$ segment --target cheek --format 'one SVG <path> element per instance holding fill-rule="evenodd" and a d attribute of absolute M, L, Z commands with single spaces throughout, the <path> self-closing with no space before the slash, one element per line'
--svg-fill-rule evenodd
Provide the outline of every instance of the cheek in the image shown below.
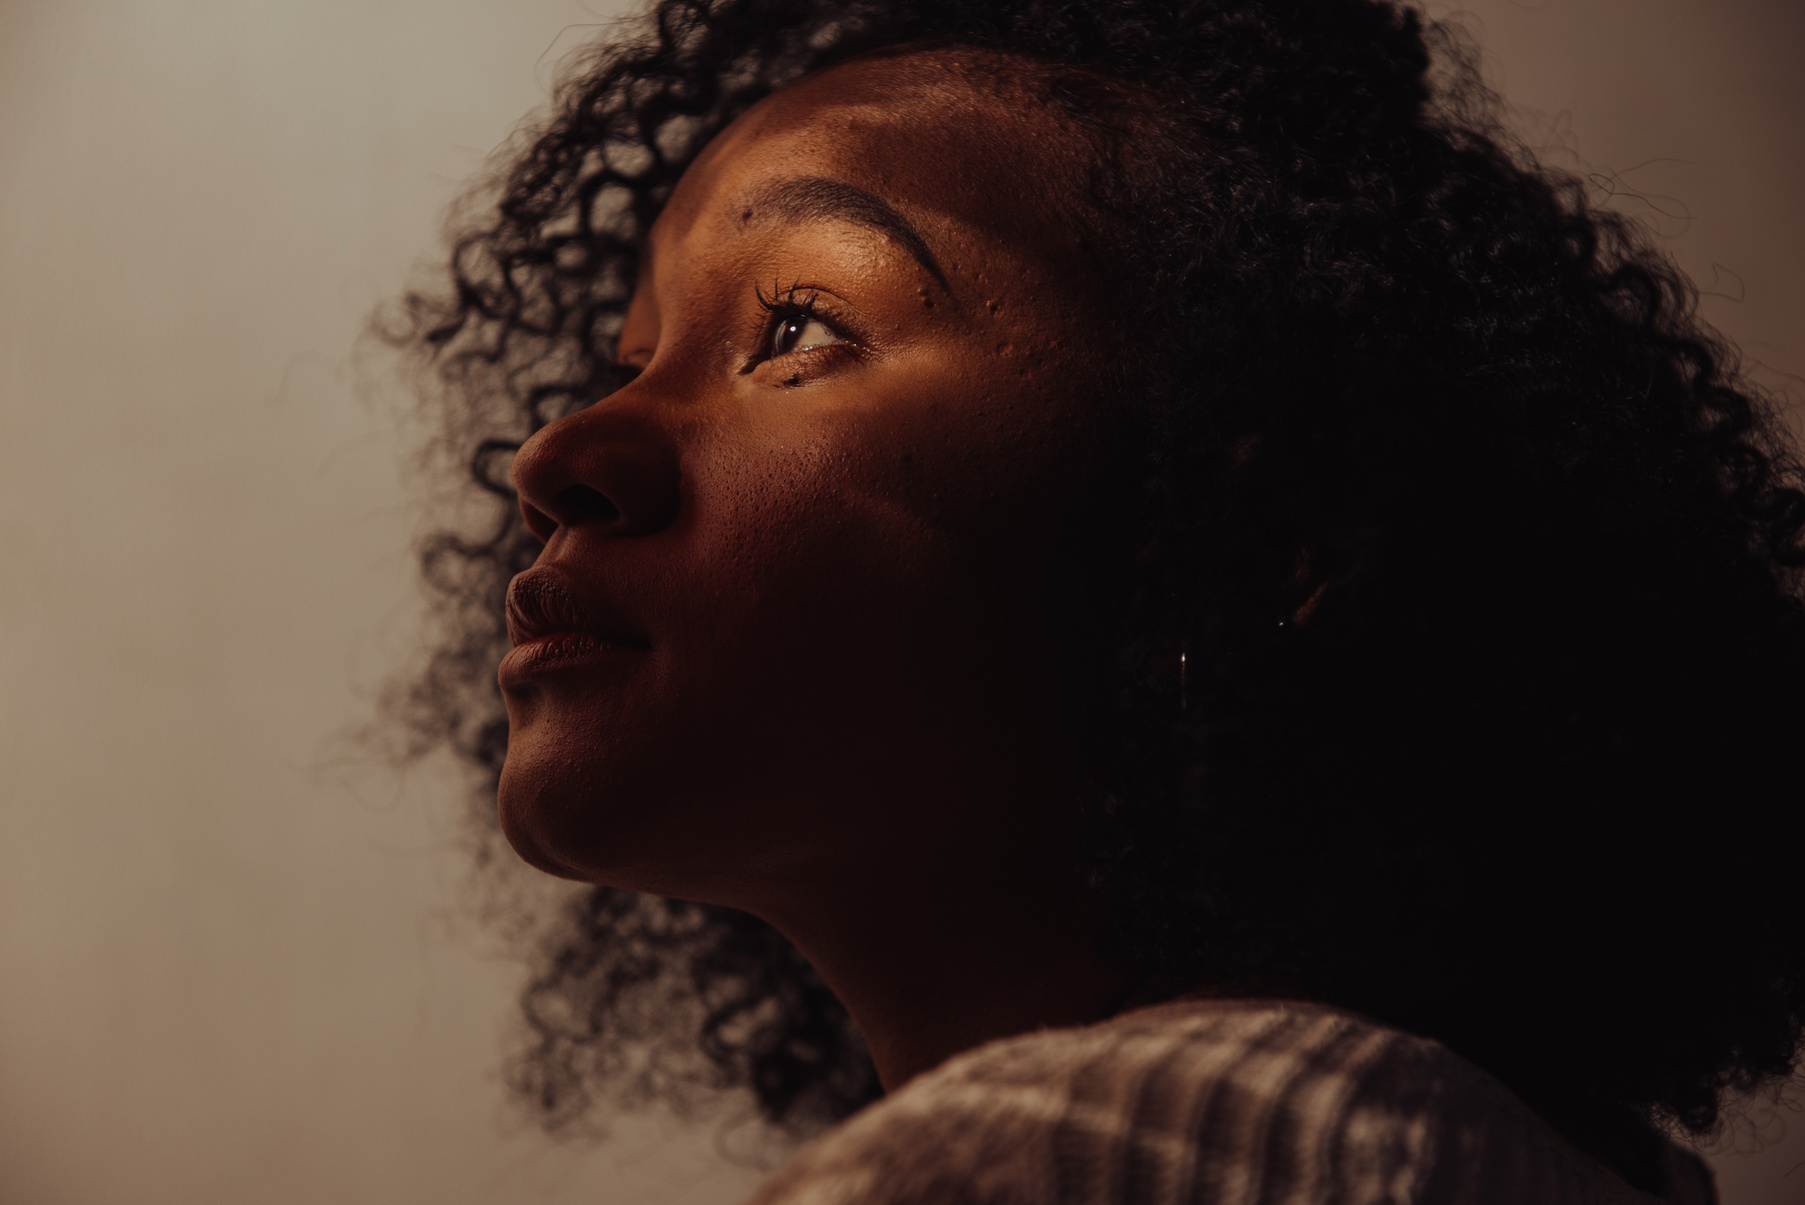
<path fill-rule="evenodd" d="M 818 430 L 803 438 L 729 454 L 713 482 L 699 482 L 697 520 L 696 581 L 711 589 L 690 622 L 696 647 L 710 650 L 698 671 L 734 670 L 715 681 L 726 696 L 756 691 L 792 713 L 823 711 L 819 704 L 831 697 L 841 709 L 853 702 L 860 684 L 893 677 L 893 664 L 929 638 L 922 625 L 947 622 L 949 609 L 940 604 L 958 579 L 958 558 L 933 517 L 884 473 L 886 451 L 849 444 Z"/>
<path fill-rule="evenodd" d="M 756 690 L 810 724 L 861 745 L 926 726 L 935 714 L 997 704 L 1020 685 L 1008 675 L 1044 651 L 1046 635 L 1095 575 L 1094 559 L 1077 529 L 1093 506 L 1071 461 L 1092 448 L 1070 439 L 1073 423 L 1052 421 L 1056 398 L 1006 393 L 970 378 L 945 382 L 939 391 L 829 412 L 792 425 L 780 438 L 742 443 L 714 461 L 708 480 L 697 480 L 699 580 L 714 583 L 716 608 L 698 607 L 696 634 L 714 648 L 711 664 L 739 666 L 730 694 Z"/>

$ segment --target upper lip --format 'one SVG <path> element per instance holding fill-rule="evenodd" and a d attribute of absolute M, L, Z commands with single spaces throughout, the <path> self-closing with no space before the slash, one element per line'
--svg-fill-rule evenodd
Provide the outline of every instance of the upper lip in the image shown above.
<path fill-rule="evenodd" d="M 537 566 L 516 576 L 509 585 L 506 597 L 506 619 L 510 640 L 515 646 L 556 633 L 582 633 L 625 647 L 649 648 L 651 643 L 599 600 L 580 592 L 567 575 L 555 566 Z"/>

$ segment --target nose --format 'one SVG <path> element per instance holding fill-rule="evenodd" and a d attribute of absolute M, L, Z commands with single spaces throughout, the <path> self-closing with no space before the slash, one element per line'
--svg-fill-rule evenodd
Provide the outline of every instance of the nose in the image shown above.
<path fill-rule="evenodd" d="M 547 542 L 558 529 L 587 529 L 614 536 L 645 536 L 664 529 L 676 518 L 680 502 L 680 472 L 677 454 L 665 432 L 646 416 L 606 402 L 550 423 L 525 442 L 515 457 L 512 475 L 524 521 L 539 540 Z"/>

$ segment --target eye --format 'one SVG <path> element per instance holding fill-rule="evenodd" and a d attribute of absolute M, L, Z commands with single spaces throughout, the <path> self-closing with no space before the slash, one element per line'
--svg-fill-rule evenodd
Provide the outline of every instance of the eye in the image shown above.
<path fill-rule="evenodd" d="M 741 370 L 748 373 L 759 365 L 793 354 L 838 346 L 851 351 L 858 350 L 855 341 L 844 333 L 833 308 L 824 316 L 816 311 L 826 291 L 798 283 L 786 289 L 776 289 L 769 295 L 755 287 L 754 294 L 758 307 L 764 312 L 752 345 L 756 349 L 747 359 Z"/>
<path fill-rule="evenodd" d="M 776 358 L 796 351 L 845 342 L 821 320 L 806 312 L 791 312 L 779 316 L 772 329 L 767 349 L 768 358 Z"/>

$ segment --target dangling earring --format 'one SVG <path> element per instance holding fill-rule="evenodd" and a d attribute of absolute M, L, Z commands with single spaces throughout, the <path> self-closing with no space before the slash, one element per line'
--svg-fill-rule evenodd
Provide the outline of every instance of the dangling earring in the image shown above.
<path fill-rule="evenodd" d="M 1179 671 L 1180 703 L 1181 711 L 1188 710 L 1188 659 L 1186 650 L 1181 647 L 1179 658 Z"/>

